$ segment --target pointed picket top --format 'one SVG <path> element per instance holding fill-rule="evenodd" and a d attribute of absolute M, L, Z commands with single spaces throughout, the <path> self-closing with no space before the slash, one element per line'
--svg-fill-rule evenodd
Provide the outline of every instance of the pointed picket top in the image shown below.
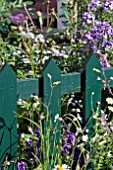
<path fill-rule="evenodd" d="M 61 70 L 60 69 L 54 61 L 53 59 L 49 59 L 45 65 L 43 72 L 43 76 L 45 77 L 46 88 L 44 89 L 46 94 L 46 89 L 48 94 L 49 93 L 51 92 L 50 84 L 50 80 L 49 76 L 51 76 L 51 79 L 52 83 L 59 81 L 61 81 Z"/>
<path fill-rule="evenodd" d="M 101 80 L 102 74 L 101 70 L 102 71 L 101 65 L 98 59 L 94 53 L 93 55 L 91 55 L 88 59 L 85 64 L 85 69 L 84 73 L 85 72 L 84 84 L 85 90 L 84 88 L 85 92 L 85 100 L 84 98 L 85 102 L 84 101 L 85 114 L 84 112 L 85 121 L 87 121 L 92 114 L 94 109 L 94 111 L 96 110 L 99 103 L 101 103 L 101 92 L 102 82 Z M 92 124 L 89 126 L 92 127 Z M 100 107 L 99 108 L 100 110 Z"/>
<path fill-rule="evenodd" d="M 92 54 L 92 56 L 91 54 L 85 63 L 85 73 L 87 74 L 86 81 L 88 87 L 90 87 L 90 85 L 97 86 L 97 84 L 100 88 L 102 84 L 101 80 L 100 82 L 99 79 L 100 78 L 102 77 L 102 68 L 98 58 L 97 58 L 95 54 Z"/>
<path fill-rule="evenodd" d="M 59 68 L 53 59 L 49 59 L 46 63 L 44 67 L 43 72 L 45 75 L 45 72 L 50 71 L 53 73 L 56 71 L 59 72 L 61 72 L 60 68 Z"/>
<path fill-rule="evenodd" d="M 55 115 L 53 114 L 61 113 L 60 108 L 61 110 L 60 106 L 61 94 L 61 71 L 59 67 L 57 65 L 53 59 L 49 59 L 45 65 L 43 73 L 43 79 L 44 91 L 43 89 L 44 93 L 44 103 L 45 101 L 46 105 L 48 105 L 48 101 L 50 101 L 50 111 L 52 113 L 52 117 Z M 53 83 L 57 83 L 55 82 L 59 82 L 59 84 L 55 86 L 53 91 L 52 94 L 51 102 L 50 100 L 51 90 L 52 90 L 51 88 L 51 84 L 53 87 Z"/>
<path fill-rule="evenodd" d="M 0 73 L 0 124 L 2 124 L 0 131 L 0 165 L 2 165 L 6 158 L 10 160 L 16 160 L 17 158 L 17 119 L 16 115 L 17 111 L 17 87 L 16 74 L 8 64 L 6 64 L 1 68 Z M 9 168 L 9 170 L 12 170 L 13 168 L 13 164 L 11 164 Z"/>
<path fill-rule="evenodd" d="M 51 92 L 51 88 L 50 81 L 52 84 L 52 86 L 54 82 L 58 82 L 61 81 L 61 70 L 60 69 L 54 61 L 53 59 L 49 59 L 45 65 L 43 72 L 44 81 L 44 85 L 46 85 L 44 89 L 44 93 L 47 94 L 45 93 L 50 94 Z M 60 83 L 58 87 L 61 86 L 61 83 Z"/>
<path fill-rule="evenodd" d="M 93 54 L 90 56 L 89 57 L 85 64 L 85 73 L 86 71 L 88 75 L 86 81 L 86 82 L 90 83 L 94 85 L 97 85 L 97 83 L 100 87 L 101 85 L 100 81 L 98 81 L 98 78 L 101 78 L 102 74 L 101 75 L 102 71 L 102 68 L 98 58 L 97 58 L 95 54 Z"/>
<path fill-rule="evenodd" d="M 8 72 L 10 74 L 15 75 L 16 78 L 16 74 L 15 73 L 9 64 L 5 63 L 1 68 L 0 70 L 0 74 L 5 73 L 3 72 Z"/>
<path fill-rule="evenodd" d="M 101 65 L 98 58 L 95 54 L 91 54 L 86 61 L 85 64 L 86 68 L 88 65 L 98 65 L 100 68 L 101 70 Z"/>

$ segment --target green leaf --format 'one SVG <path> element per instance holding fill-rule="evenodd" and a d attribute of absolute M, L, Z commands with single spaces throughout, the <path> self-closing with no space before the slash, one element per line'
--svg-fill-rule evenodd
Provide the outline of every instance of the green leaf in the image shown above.
<path fill-rule="evenodd" d="M 29 11 L 36 9 L 34 8 L 28 8 Z"/>
<path fill-rule="evenodd" d="M 38 167 L 33 170 L 42 170 L 42 165 L 39 165 Z"/>
<path fill-rule="evenodd" d="M 69 14 L 69 12 L 65 10 L 64 13 L 64 14 L 69 22 L 70 19 Z"/>
<path fill-rule="evenodd" d="M 52 31 L 52 28 L 49 28 L 45 31 L 48 33 Z"/>
<path fill-rule="evenodd" d="M 28 5 L 32 5 L 34 3 L 30 1 L 26 1 L 24 4 Z"/>
<path fill-rule="evenodd" d="M 44 20 L 43 16 L 41 15 L 39 18 L 40 27 L 41 26 L 43 26 Z"/>
<path fill-rule="evenodd" d="M 17 3 L 21 4 L 22 4 L 23 0 L 19 0 L 19 2 Z M 18 2 L 14 2 L 16 3 Z"/>

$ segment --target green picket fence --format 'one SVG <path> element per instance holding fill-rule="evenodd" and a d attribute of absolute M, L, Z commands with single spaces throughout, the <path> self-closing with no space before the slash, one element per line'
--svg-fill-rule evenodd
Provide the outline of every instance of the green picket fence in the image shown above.
<path fill-rule="evenodd" d="M 97 80 L 99 76 L 102 80 L 104 77 L 98 70 L 102 71 L 102 69 L 98 59 L 95 55 L 91 55 L 88 59 L 85 64 L 83 73 L 73 72 L 74 73 L 61 74 L 61 70 L 59 68 L 53 60 L 49 60 L 45 67 L 41 78 L 32 78 L 20 80 L 16 80 L 16 74 L 8 64 L 5 64 L 0 71 L 0 166 L 4 162 L 6 158 L 13 160 L 17 159 L 18 151 L 17 147 L 18 145 L 17 121 L 16 113 L 17 111 L 17 100 L 22 99 L 26 99 L 30 98 L 32 94 L 43 98 L 44 103 L 48 103 L 50 96 L 51 92 L 50 81 L 47 75 L 50 74 L 52 77 L 52 82 L 60 81 L 61 83 L 54 88 L 50 104 L 49 111 L 51 114 L 51 120 L 54 121 L 54 117 L 58 112 L 61 116 L 61 96 L 68 93 L 73 90 L 76 93 L 82 92 L 84 99 L 84 119 L 86 122 L 92 113 L 92 107 L 96 110 L 97 102 L 101 102 L 101 89 L 108 86 L 113 87 L 113 80 L 109 78 L 113 77 L 113 68 L 108 68 L 104 70 L 104 75 L 105 73 L 106 80 L 102 81 Z M 93 101 L 93 107 L 91 104 L 91 93 L 94 92 Z M 12 170 L 12 164 L 9 169 Z M 44 109 L 45 115 L 47 110 Z M 57 135 L 57 140 L 59 137 Z"/>

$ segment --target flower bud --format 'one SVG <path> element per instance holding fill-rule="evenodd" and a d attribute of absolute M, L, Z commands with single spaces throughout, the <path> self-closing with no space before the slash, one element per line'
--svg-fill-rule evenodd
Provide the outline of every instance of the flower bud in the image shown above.
<path fill-rule="evenodd" d="M 19 26 L 18 26 L 17 30 L 18 28 L 18 32 L 22 32 L 23 31 L 23 27 L 21 25 Z"/>
<path fill-rule="evenodd" d="M 68 4 L 71 6 L 73 5 L 73 0 L 69 0 Z"/>
<path fill-rule="evenodd" d="M 22 5 L 25 7 L 27 7 L 27 5 L 25 4 Z"/>
<path fill-rule="evenodd" d="M 43 14 L 39 11 L 36 12 L 36 13 L 38 17 L 41 17 L 42 15 Z"/>
<path fill-rule="evenodd" d="M 51 14 L 54 15 L 55 15 L 55 9 L 53 7 L 51 10 Z"/>
<path fill-rule="evenodd" d="M 31 52 L 29 48 L 27 48 L 26 51 L 29 55 L 30 53 Z"/>
<path fill-rule="evenodd" d="M 47 0 L 47 4 L 50 4 L 50 2 L 51 1 Z"/>

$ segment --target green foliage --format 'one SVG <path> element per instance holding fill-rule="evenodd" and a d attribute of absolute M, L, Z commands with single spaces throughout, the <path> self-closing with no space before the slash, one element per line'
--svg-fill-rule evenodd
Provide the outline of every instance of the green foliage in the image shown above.
<path fill-rule="evenodd" d="M 15 0 L 14 2 L 10 2 L 10 3 L 6 0 L 1 0 L 0 3 L 0 9 L 1 9 L 0 13 L 0 17 L 6 17 L 11 14 L 12 10 L 14 10 L 14 9 L 22 7 L 22 4 L 23 0 Z"/>
<path fill-rule="evenodd" d="M 111 120 L 109 123 L 108 119 L 109 115 L 107 115 L 104 113 L 101 114 L 103 115 L 99 118 L 98 119 L 95 126 L 95 131 L 96 135 L 91 139 L 91 144 L 93 148 L 93 152 L 94 156 L 92 161 L 94 165 L 94 169 L 100 170 L 101 169 L 112 169 L 113 167 L 113 146 L 112 148 L 113 142 L 113 141 L 112 123 L 113 123 Z"/>

